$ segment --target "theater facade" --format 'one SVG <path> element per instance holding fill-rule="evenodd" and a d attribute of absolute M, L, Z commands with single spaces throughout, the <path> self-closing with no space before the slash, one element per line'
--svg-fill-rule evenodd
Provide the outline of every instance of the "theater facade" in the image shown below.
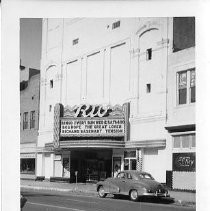
<path fill-rule="evenodd" d="M 54 178 L 70 178 L 70 182 L 80 181 L 78 182 L 97 181 L 112 176 L 117 171 L 126 169 L 147 171 L 153 175 L 155 179 L 163 183 L 181 184 L 180 180 L 191 178 L 192 184 L 185 188 L 194 189 L 195 163 L 195 123 L 194 112 L 195 102 L 194 98 L 195 88 L 195 61 L 194 54 L 195 48 L 192 43 L 182 46 L 178 44 L 185 39 L 177 38 L 185 32 L 174 32 L 176 23 L 174 18 L 75 18 L 73 19 L 43 19 L 42 51 L 40 93 L 40 105 L 39 134 L 37 146 L 37 176 L 43 176 L 47 179 Z M 189 22 L 191 25 L 194 19 L 187 19 L 187 23 L 182 24 L 186 19 L 179 19 L 179 26 L 186 26 Z M 178 139 L 185 143 L 191 143 L 181 148 L 175 148 L 180 145 Z M 189 165 L 189 156 L 193 166 L 184 168 L 182 164 Z M 187 157 L 187 162 L 181 162 L 183 157 Z M 176 138 L 183 135 L 185 138 Z M 187 30 L 189 34 L 192 27 Z M 177 180 L 173 182 L 173 176 Z"/>

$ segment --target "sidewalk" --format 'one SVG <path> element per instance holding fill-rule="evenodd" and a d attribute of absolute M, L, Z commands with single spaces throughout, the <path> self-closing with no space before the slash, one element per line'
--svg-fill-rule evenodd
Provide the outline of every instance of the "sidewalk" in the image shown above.
<path fill-rule="evenodd" d="M 55 182 L 43 181 L 25 180 L 21 180 L 20 183 L 21 188 L 27 189 L 42 190 L 48 190 L 55 191 L 68 192 L 83 193 L 87 193 L 91 195 L 97 195 L 96 188 L 96 184 L 86 183 L 77 183 L 79 184 L 71 183 L 65 183 Z M 169 191 L 170 196 L 174 199 L 176 204 L 179 205 L 186 205 L 195 206 L 196 200 L 196 195 L 195 193 L 185 192 L 173 191 Z"/>

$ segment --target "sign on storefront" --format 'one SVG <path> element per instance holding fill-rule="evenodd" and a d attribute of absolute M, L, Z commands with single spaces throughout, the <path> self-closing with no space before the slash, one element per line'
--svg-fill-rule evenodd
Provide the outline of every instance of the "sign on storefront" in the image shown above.
<path fill-rule="evenodd" d="M 69 119 L 71 118 L 65 118 L 61 119 L 61 127 L 60 136 L 66 136 L 70 137 L 75 136 L 124 136 L 125 132 L 124 125 L 125 127 L 125 120 L 120 118 L 106 119 L 100 118 L 94 119 L 88 118 L 90 119 L 83 119 L 85 118 L 79 119 Z"/>
<path fill-rule="evenodd" d="M 195 157 L 195 153 L 173 153 L 173 171 L 188 171 L 192 172 L 195 171 L 195 161 L 196 163 Z"/>

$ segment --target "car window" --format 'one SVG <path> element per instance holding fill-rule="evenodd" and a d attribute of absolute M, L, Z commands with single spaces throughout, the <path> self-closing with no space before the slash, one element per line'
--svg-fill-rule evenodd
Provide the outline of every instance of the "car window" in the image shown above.
<path fill-rule="evenodd" d="M 150 174 L 142 173 L 140 174 L 139 175 L 140 179 L 150 179 L 154 180 L 154 179 Z"/>
<path fill-rule="evenodd" d="M 127 177 L 128 179 L 132 179 L 132 175 L 129 173 L 127 173 Z"/>
<path fill-rule="evenodd" d="M 117 177 L 118 178 L 125 178 L 125 174 L 126 173 L 122 172 L 118 174 Z"/>

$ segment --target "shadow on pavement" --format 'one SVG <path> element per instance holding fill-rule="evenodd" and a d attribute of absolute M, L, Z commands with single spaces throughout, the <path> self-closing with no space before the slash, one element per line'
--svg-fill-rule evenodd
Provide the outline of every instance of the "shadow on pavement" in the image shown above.
<path fill-rule="evenodd" d="M 146 197 L 148 198 L 144 197 L 142 197 L 137 201 L 140 202 L 155 203 L 165 204 L 169 204 L 174 203 L 174 199 L 170 197 L 166 198 L 162 198 Z M 126 200 L 130 200 L 128 196 L 120 195 L 117 195 L 110 197 L 114 199 Z"/>

